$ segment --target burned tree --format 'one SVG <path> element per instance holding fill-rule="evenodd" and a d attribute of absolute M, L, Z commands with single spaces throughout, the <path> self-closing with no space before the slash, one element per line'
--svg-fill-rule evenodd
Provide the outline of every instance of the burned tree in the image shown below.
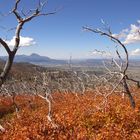
<path fill-rule="evenodd" d="M 56 11 L 47 13 L 44 13 L 42 12 L 43 10 L 47 5 L 47 1 L 43 2 L 41 2 L 41 0 L 38 1 L 38 4 L 36 8 L 34 9 L 29 9 L 29 10 L 25 12 L 22 10 L 20 10 L 19 5 L 22 0 L 15 0 L 15 3 L 11 12 L 9 13 L 12 14 L 16 17 L 17 21 L 17 25 L 15 29 L 15 36 L 14 47 L 11 49 L 10 47 L 4 39 L 0 38 L 0 44 L 6 51 L 8 55 L 8 57 L 3 69 L 0 75 L 0 87 L 1 87 L 3 83 L 4 83 L 11 68 L 13 63 L 13 61 L 18 49 L 19 49 L 20 43 L 20 35 L 24 25 L 29 22 L 33 19 L 40 16 L 46 16 L 51 15 L 56 13 Z M 4 127 L 3 129 L 1 125 L 0 128 L 0 130 L 3 131 L 4 131 Z"/>
<path fill-rule="evenodd" d="M 125 58 L 124 60 L 116 47 L 116 53 L 118 58 L 117 60 L 113 58 L 112 59 L 112 63 L 116 66 L 118 70 L 117 71 L 113 71 L 109 68 L 107 67 L 105 63 L 104 64 L 105 69 L 109 72 L 107 73 L 112 76 L 111 79 L 112 79 L 114 75 L 118 75 L 121 77 L 117 80 L 119 81 L 114 85 L 111 86 L 113 87 L 111 91 L 112 92 L 110 92 L 105 95 L 105 99 L 106 98 L 111 94 L 117 89 L 119 85 L 122 85 L 124 89 L 124 93 L 128 96 L 132 107 L 135 108 L 136 104 L 135 106 L 135 101 L 130 90 L 128 83 L 128 81 L 131 81 L 137 84 L 137 87 L 140 87 L 140 85 L 139 81 L 135 80 L 131 78 L 129 78 L 129 74 L 128 76 L 127 72 L 129 65 L 129 56 L 128 51 L 124 43 L 112 34 L 111 29 L 110 31 L 110 27 L 105 26 L 105 32 L 104 30 L 89 28 L 91 27 L 84 27 L 82 28 L 86 31 L 89 31 L 94 33 L 99 34 L 102 36 L 105 36 L 115 43 L 117 47 L 121 47 L 124 50 Z M 108 80 L 103 77 L 107 82 L 110 81 Z M 119 64 L 118 62 L 119 60 Z"/>
<path fill-rule="evenodd" d="M 42 9 L 47 5 L 47 2 L 43 2 L 43 4 L 40 0 L 39 3 L 36 9 L 32 10 L 30 10 L 25 13 L 22 11 L 21 14 L 18 10 L 19 2 L 20 4 L 21 0 L 16 0 L 15 3 L 14 7 L 10 13 L 15 15 L 16 18 L 18 23 L 15 30 L 15 36 L 14 47 L 15 48 L 11 49 L 10 48 L 4 39 L 0 38 L 0 42 L 1 46 L 5 49 L 8 55 L 8 58 L 1 74 L 0 75 L 0 87 L 3 84 L 11 68 L 13 61 L 18 49 L 19 49 L 20 43 L 20 34 L 23 27 L 26 23 L 37 17 L 42 16 L 47 16 L 53 14 L 57 13 L 56 12 L 56 11 L 48 13 L 42 13 Z"/>

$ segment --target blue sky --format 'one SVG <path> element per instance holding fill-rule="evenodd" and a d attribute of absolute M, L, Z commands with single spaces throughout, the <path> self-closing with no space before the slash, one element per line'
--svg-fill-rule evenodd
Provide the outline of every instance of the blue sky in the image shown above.
<path fill-rule="evenodd" d="M 82 31 L 82 26 L 90 26 L 96 28 L 102 28 L 103 26 L 100 19 L 102 19 L 108 23 L 111 27 L 113 33 L 119 35 L 125 34 L 121 39 L 125 42 L 129 52 L 133 57 L 140 56 L 140 37 L 133 32 L 135 29 L 139 29 L 138 23 L 140 19 L 140 0 L 48 0 L 47 6 L 45 10 L 48 12 L 52 11 L 55 9 L 61 9 L 54 15 L 43 17 L 39 17 L 26 24 L 23 29 L 21 35 L 23 38 L 23 45 L 26 45 L 19 48 L 18 54 L 26 54 L 37 53 L 41 55 L 48 56 L 52 58 L 64 59 L 68 59 L 71 54 L 73 58 L 93 58 L 100 57 L 96 55 L 91 53 L 94 49 L 110 51 L 112 52 L 114 44 L 113 44 L 107 39 L 98 35 L 91 33 Z M 7 29 L 15 27 L 17 23 L 14 16 L 10 15 L 4 17 L 0 15 L 0 38 L 6 38 L 12 45 L 12 39 L 14 35 L 14 31 L 6 31 L 3 27 Z M 0 13 L 8 13 L 14 4 L 14 0 L 0 0 Z M 33 8 L 37 5 L 37 0 L 21 0 L 19 12 L 21 8 L 28 9 Z M 0 49 L 1 53 L 0 55 L 4 55 L 6 54 L 3 49 Z M 124 33 L 123 29 L 127 29 L 127 32 Z M 31 46 L 27 44 L 31 42 Z"/>

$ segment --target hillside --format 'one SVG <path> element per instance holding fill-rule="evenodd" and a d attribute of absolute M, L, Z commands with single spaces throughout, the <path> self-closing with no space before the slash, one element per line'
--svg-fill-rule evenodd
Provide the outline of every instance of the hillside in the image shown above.
<path fill-rule="evenodd" d="M 33 64 L 28 63 L 24 63 L 20 62 L 21 63 L 13 63 L 13 65 L 8 76 L 8 80 L 10 80 L 12 76 L 13 77 L 16 79 L 23 79 L 27 80 L 31 79 L 33 75 L 36 75 L 38 71 L 44 71 L 47 69 Z M 5 61 L 1 60 L 0 61 L 0 69 L 1 71 L 4 65 Z"/>
<path fill-rule="evenodd" d="M 30 55 L 16 55 L 14 61 L 14 62 L 18 63 L 20 62 L 24 63 L 22 62 L 26 63 L 30 63 L 33 64 L 47 66 L 45 65 L 50 65 L 51 67 L 51 65 L 55 66 L 59 65 L 63 65 L 67 63 L 68 62 L 64 60 L 60 60 L 52 59 L 50 58 L 45 56 L 41 56 L 35 53 L 34 53 Z M 7 58 L 7 56 L 2 56 L 0 57 L 2 60 L 6 60 Z"/>
<path fill-rule="evenodd" d="M 90 71 L 86 71 L 89 76 L 85 76 L 81 69 L 77 68 L 77 71 L 71 71 L 74 69 L 63 69 L 65 70 L 49 67 L 45 68 L 28 63 L 19 63 L 14 63 L 9 75 L 8 80 L 11 80 L 11 77 L 24 80 L 25 84 L 21 80 L 25 87 L 23 88 L 19 81 L 15 84 L 11 86 L 17 88 L 17 90 L 8 89 L 11 96 L 0 96 L 0 124 L 7 130 L 4 132 L 0 132 L 0 140 L 13 140 L 25 139 L 33 140 L 31 139 L 46 140 L 44 139 L 50 140 L 54 139 L 61 140 L 73 139 L 82 140 L 90 140 L 95 139 L 99 140 L 106 139 L 111 139 L 118 140 L 116 139 L 136 140 L 140 140 L 140 115 L 139 111 L 140 107 L 140 89 L 138 89 L 132 85 L 130 86 L 132 93 L 135 93 L 134 96 L 136 103 L 136 108 L 132 109 L 130 106 L 129 100 L 127 96 L 123 96 L 123 91 L 113 92 L 106 100 L 104 95 L 112 91 L 105 90 L 104 86 L 100 88 L 101 94 L 97 92 L 95 84 L 99 83 L 103 84 L 93 76 L 95 73 L 100 75 L 103 73 L 102 69 L 94 69 L 95 67 Z M 42 72 L 47 70 L 46 84 L 44 85 L 39 83 L 42 79 L 37 83 L 33 84 L 31 80 L 35 75 L 39 77 L 38 72 Z M 42 98 L 41 97 L 31 93 L 36 93 L 43 96 L 45 92 L 51 91 L 51 96 L 47 97 L 51 103 L 51 113 L 52 121 L 49 121 L 47 114 L 49 110 L 48 105 L 46 98 Z M 82 85 L 88 90 L 83 94 L 83 90 Z M 1 67 L 5 61 L 0 61 L 0 65 Z M 16 111 L 18 105 L 19 110 L 17 113 Z M 137 71 L 138 73 L 137 69 L 133 69 Z"/>

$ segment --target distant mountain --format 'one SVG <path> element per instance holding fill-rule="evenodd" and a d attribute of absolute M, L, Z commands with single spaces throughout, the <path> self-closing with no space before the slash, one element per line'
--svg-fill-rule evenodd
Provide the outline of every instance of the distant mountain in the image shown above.
<path fill-rule="evenodd" d="M 24 63 L 29 63 L 42 66 L 48 66 L 50 67 L 61 66 L 65 67 L 67 65 L 68 67 L 68 60 L 60 60 L 54 59 L 34 53 L 30 54 L 32 55 L 16 55 L 14 61 L 14 62 L 21 63 L 21 62 Z M 71 61 L 71 66 L 82 67 L 99 67 L 103 66 L 103 59 L 74 59 L 72 60 Z M 130 66 L 140 66 L 140 59 L 130 59 Z M 7 58 L 7 56 L 0 56 L 0 60 L 6 60 Z M 104 61 L 106 61 L 105 59 Z"/>
<path fill-rule="evenodd" d="M 35 53 L 34 53 L 30 55 L 16 55 L 14 61 L 15 62 L 26 62 L 38 65 L 62 65 L 67 63 L 68 62 L 64 60 L 60 60 L 52 59 L 50 58 L 45 56 L 41 56 Z M 7 56 L 0 56 L 0 59 L 5 60 L 7 59 Z"/>

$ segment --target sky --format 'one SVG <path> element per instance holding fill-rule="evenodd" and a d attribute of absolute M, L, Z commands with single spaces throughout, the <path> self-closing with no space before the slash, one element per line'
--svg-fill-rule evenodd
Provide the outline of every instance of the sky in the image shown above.
<path fill-rule="evenodd" d="M 82 27 L 85 26 L 102 29 L 104 28 L 103 21 L 110 27 L 112 32 L 114 36 L 121 40 L 126 46 L 128 50 L 131 58 L 140 57 L 140 33 L 138 32 L 140 29 L 139 23 L 140 25 L 140 0 L 49 0 L 46 6 L 42 12 L 51 12 L 57 10 L 57 13 L 53 15 L 38 17 L 26 24 L 23 28 L 21 34 L 21 40 L 20 47 L 17 54 L 23 54 L 30 55 L 31 53 L 35 53 L 52 58 L 59 59 L 67 59 L 71 56 L 76 59 L 87 58 L 98 58 L 102 56 L 95 50 L 100 50 L 108 52 L 107 55 L 114 54 L 115 45 L 108 39 L 100 35 L 84 31 L 83 31 Z M 17 22 L 13 14 L 8 14 L 11 10 L 16 0 L 0 0 L 0 37 L 4 39 L 12 49 L 14 42 L 14 29 L 17 25 Z M 18 11 L 27 11 L 36 7 L 38 0 L 22 0 L 18 8 Z M 0 55 L 6 55 L 6 53 L 2 47 L 0 49 Z M 123 56 L 123 50 L 120 50 L 120 52 Z"/>

